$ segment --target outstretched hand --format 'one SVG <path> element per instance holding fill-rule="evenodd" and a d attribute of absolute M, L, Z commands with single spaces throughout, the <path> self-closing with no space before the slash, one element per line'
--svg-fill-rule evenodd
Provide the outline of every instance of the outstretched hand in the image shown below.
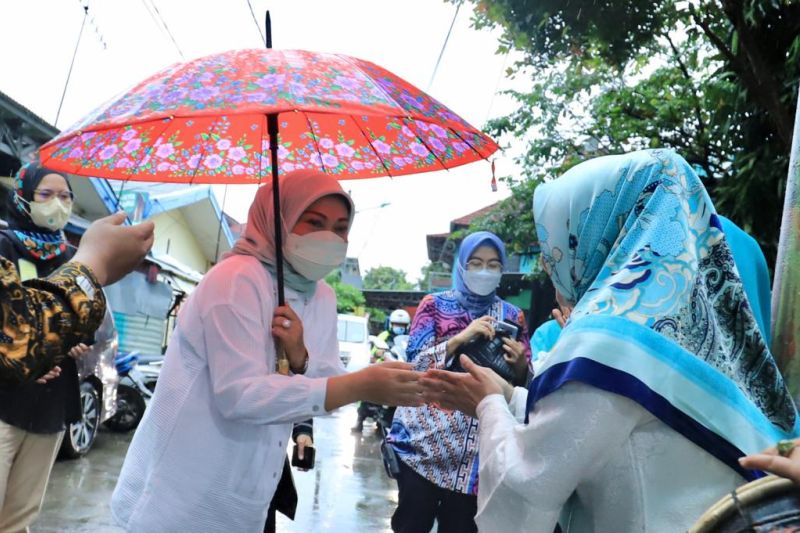
<path fill-rule="evenodd" d="M 795 439 L 795 447 L 787 457 L 780 455 L 775 447 L 769 448 L 759 453 L 750 455 L 739 459 L 739 462 L 744 468 L 756 470 L 762 470 L 792 480 L 795 484 L 800 484 L 800 439 Z"/>
<path fill-rule="evenodd" d="M 421 380 L 424 398 L 426 402 L 436 404 L 445 409 L 458 410 L 475 418 L 477 405 L 487 396 L 493 394 L 503 394 L 508 401 L 514 388 L 502 378 L 490 369 L 477 365 L 465 355 L 460 355 L 460 364 L 468 373 L 459 373 L 435 369 L 429 369 Z"/>

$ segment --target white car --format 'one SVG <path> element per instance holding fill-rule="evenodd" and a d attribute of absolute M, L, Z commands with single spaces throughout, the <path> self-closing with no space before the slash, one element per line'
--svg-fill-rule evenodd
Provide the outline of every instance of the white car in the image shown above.
<path fill-rule="evenodd" d="M 338 314 L 338 335 L 340 359 L 345 367 L 349 370 L 354 371 L 365 367 L 369 365 L 370 353 L 370 348 L 368 330 L 368 321 L 367 317 L 342 314 Z"/>

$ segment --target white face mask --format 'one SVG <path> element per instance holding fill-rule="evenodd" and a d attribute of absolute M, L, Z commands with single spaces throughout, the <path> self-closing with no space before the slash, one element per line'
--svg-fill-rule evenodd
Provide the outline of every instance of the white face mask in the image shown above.
<path fill-rule="evenodd" d="M 46 228 L 52 231 L 57 231 L 62 229 L 66 226 L 72 211 L 72 205 L 66 205 L 56 197 L 54 197 L 45 202 L 26 202 L 29 208 L 30 216 L 33 223 L 40 227 Z"/>
<path fill-rule="evenodd" d="M 290 233 L 284 247 L 285 258 L 297 272 L 307 279 L 317 281 L 323 278 L 329 273 L 342 264 L 346 257 L 347 247 L 347 242 L 336 234 L 330 231 L 320 231 L 301 235 Z"/>
<path fill-rule="evenodd" d="M 465 271 L 463 275 L 465 284 L 469 290 L 478 295 L 485 296 L 493 292 L 498 286 L 502 276 L 502 272 L 494 272 L 484 269 L 477 271 Z"/>

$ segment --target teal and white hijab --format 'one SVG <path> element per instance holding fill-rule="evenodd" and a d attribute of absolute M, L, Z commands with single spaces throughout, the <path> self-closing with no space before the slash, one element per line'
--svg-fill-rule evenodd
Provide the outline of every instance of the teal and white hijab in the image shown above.
<path fill-rule="evenodd" d="M 672 150 L 649 150 L 629 154 L 603 157 L 581 163 L 556 180 L 537 187 L 532 205 L 543 258 L 556 288 L 577 306 L 559 339 L 530 386 L 528 400 L 529 415 L 538 400 L 570 381 L 579 381 L 633 399 L 664 422 L 751 480 L 761 474 L 743 470 L 736 460 L 744 454 L 760 451 L 781 439 L 798 436 L 798 414 L 748 302 L 726 238 L 707 192 L 690 165 Z"/>

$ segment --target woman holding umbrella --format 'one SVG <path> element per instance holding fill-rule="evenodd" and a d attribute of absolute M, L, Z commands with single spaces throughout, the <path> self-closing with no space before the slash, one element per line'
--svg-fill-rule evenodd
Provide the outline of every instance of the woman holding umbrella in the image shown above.
<path fill-rule="evenodd" d="M 336 300 L 333 292 L 321 279 L 343 261 L 354 212 L 352 201 L 335 179 L 318 171 L 289 172 L 281 181 L 280 213 L 284 223 L 286 306 L 277 306 L 272 185 L 261 186 L 250 210 L 246 230 L 229 255 L 209 271 L 184 308 L 166 356 L 157 391 L 131 443 L 110 506 L 117 522 L 130 531 L 261 531 L 284 463 L 287 441 L 291 437 L 292 423 L 326 413 L 358 399 L 383 404 L 420 405 L 417 374 L 401 363 L 377 365 L 346 375 L 338 354 Z M 285 353 L 288 369 L 279 363 L 278 349 Z"/>

